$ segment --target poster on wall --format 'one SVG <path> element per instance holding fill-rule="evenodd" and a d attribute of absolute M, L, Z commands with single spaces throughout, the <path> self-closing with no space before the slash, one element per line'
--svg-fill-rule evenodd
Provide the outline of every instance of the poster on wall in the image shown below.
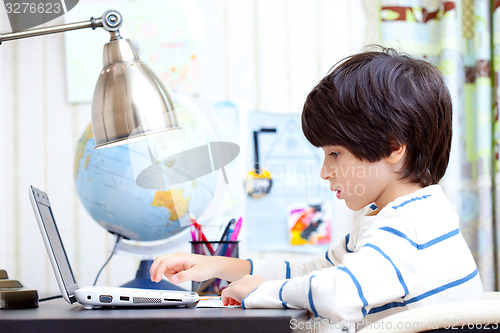
<path fill-rule="evenodd" d="M 326 245 L 330 244 L 331 238 L 331 205 L 329 201 L 321 203 L 312 203 L 308 204 L 304 203 L 300 203 L 288 206 L 288 222 L 289 244 L 291 245 L 298 246 L 310 244 L 311 245 Z"/>
<path fill-rule="evenodd" d="M 247 226 L 247 239 L 249 249 L 255 251 L 285 251 L 309 253 L 316 253 L 325 249 L 331 240 L 332 196 L 328 185 L 320 176 L 323 159 L 323 152 L 309 143 L 302 133 L 300 114 L 282 114 L 254 111 L 248 113 L 247 138 L 248 152 L 246 158 L 247 177 L 246 189 L 248 193 L 246 202 Z M 252 181 L 249 187 L 249 176 Z"/>

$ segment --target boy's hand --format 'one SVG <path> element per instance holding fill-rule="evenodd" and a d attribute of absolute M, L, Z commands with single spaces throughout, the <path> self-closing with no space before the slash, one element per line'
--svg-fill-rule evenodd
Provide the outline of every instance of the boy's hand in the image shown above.
<path fill-rule="evenodd" d="M 251 272 L 251 265 L 250 261 L 242 259 L 219 256 L 208 256 L 186 253 L 176 253 L 169 255 L 165 255 L 157 257 L 150 268 L 150 277 L 152 282 L 160 282 L 164 275 L 174 283 L 179 283 L 190 280 L 195 281 L 204 281 L 216 277 L 228 281 L 236 281 L 240 279 Z"/>
<path fill-rule="evenodd" d="M 259 286 L 266 281 L 264 278 L 258 275 L 245 275 L 243 278 L 230 284 L 227 288 L 222 291 L 221 297 L 222 301 L 225 306 L 230 305 L 240 305 L 242 300 L 247 296 L 254 290 Z"/>
<path fill-rule="evenodd" d="M 187 253 L 175 253 L 175 254 L 159 256 L 154 261 L 150 269 L 150 277 L 152 282 L 160 282 L 164 275 L 175 284 L 180 283 L 188 280 L 199 281 L 207 280 L 215 276 L 216 265 L 211 261 L 214 261 L 214 257 L 205 256 Z"/>

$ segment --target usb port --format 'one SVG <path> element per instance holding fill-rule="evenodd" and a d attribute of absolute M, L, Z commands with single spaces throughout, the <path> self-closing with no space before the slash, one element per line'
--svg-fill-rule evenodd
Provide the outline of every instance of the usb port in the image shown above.
<path fill-rule="evenodd" d="M 120 301 L 129 301 L 130 299 L 130 297 L 126 296 L 120 296 Z"/>
<path fill-rule="evenodd" d="M 181 299 L 165 298 L 164 297 L 164 301 L 177 302 L 182 302 L 182 301 Z"/>

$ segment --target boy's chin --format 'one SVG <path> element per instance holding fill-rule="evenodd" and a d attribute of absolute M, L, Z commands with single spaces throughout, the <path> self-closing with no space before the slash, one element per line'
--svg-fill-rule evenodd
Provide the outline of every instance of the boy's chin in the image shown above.
<path fill-rule="evenodd" d="M 356 203 L 352 202 L 348 200 L 342 199 L 339 200 L 344 200 L 344 201 L 346 205 L 349 209 L 354 211 L 358 211 L 367 206 L 362 204 L 358 202 Z"/>

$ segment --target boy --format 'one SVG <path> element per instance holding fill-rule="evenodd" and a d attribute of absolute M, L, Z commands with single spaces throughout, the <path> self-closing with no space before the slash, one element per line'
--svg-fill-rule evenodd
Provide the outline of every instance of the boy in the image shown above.
<path fill-rule="evenodd" d="M 202 281 L 215 276 L 233 282 L 221 293 L 224 304 L 241 304 L 245 308 L 305 308 L 317 318 L 326 318 L 332 322 L 365 320 L 370 322 L 402 310 L 440 303 L 481 298 L 483 293 L 481 282 L 474 260 L 459 230 L 458 219 L 438 183 L 446 171 L 450 152 L 452 129 L 452 105 L 449 93 L 439 71 L 427 62 L 402 55 L 388 48 L 378 52 L 366 52 L 349 57 L 332 70 L 311 92 L 306 100 L 302 116 L 302 125 L 305 136 L 314 146 L 323 148 L 325 156 L 320 176 L 330 182 L 330 189 L 353 210 L 366 209 L 356 222 L 352 231 L 339 246 L 330 248 L 323 256 L 306 263 L 259 261 L 180 254 L 168 255 L 157 258 L 151 268 L 151 279 L 158 282 L 164 275 L 175 283 L 190 280 Z"/>

